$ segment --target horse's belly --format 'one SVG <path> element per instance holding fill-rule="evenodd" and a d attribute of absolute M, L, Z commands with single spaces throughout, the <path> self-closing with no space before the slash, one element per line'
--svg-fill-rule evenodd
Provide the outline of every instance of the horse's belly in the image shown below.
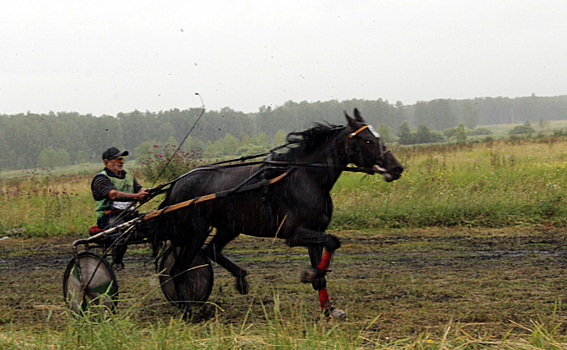
<path fill-rule="evenodd" d="M 273 237 L 277 231 L 278 217 L 276 208 L 270 207 L 260 199 L 254 198 L 247 198 L 243 196 L 245 198 L 232 198 L 221 205 L 213 209 L 211 217 L 211 224 L 215 227 L 225 227 L 236 232 L 259 237 Z"/>

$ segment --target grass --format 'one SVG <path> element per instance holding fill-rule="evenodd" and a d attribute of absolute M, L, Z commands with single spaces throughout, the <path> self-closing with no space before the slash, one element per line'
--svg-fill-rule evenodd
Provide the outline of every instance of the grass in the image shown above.
<path fill-rule="evenodd" d="M 567 206 L 565 194 L 567 187 L 567 141 L 566 137 L 547 137 L 543 138 L 520 138 L 462 145 L 439 145 L 400 147 L 393 150 L 405 168 L 402 178 L 394 183 L 385 183 L 380 177 L 348 173 L 342 175 L 332 192 L 335 208 L 332 229 L 391 227 L 389 228 L 446 226 L 501 227 L 511 225 L 545 223 L 563 227 L 566 222 Z M 23 235 L 27 237 L 49 237 L 83 232 L 94 223 L 93 201 L 90 192 L 90 182 L 94 173 L 78 173 L 74 168 L 71 174 L 54 174 L 31 171 L 20 177 L 4 177 L 0 179 L 0 215 L 4 218 L 0 223 L 0 231 L 7 235 Z M 139 181 L 144 185 L 144 179 L 138 174 Z"/>
<path fill-rule="evenodd" d="M 28 170 L 16 172 L 11 172 L 0 177 L 0 214 L 3 218 L 0 222 L 0 233 L 9 236 L 38 237 L 51 237 L 62 236 L 86 232 L 88 228 L 95 224 L 94 201 L 90 188 L 90 184 L 94 175 L 100 171 L 101 166 L 77 166 L 54 171 L 44 170 Z M 131 168 L 135 171 L 137 177 L 142 178 L 139 169 L 130 161 Z M 149 208 L 155 208 L 158 202 L 152 204 Z"/>
<path fill-rule="evenodd" d="M 0 348 L 5 350 L 14 349 L 155 349 L 358 349 L 525 349 L 564 349 L 567 345 L 559 330 L 559 325 L 548 326 L 538 322 L 533 322 L 526 326 L 518 324 L 513 325 L 525 331 L 526 336 L 522 338 L 498 339 L 470 333 L 470 325 L 450 321 L 444 328 L 441 334 L 422 333 L 416 337 L 393 339 L 381 336 L 374 328 L 380 319 L 381 314 L 362 325 L 347 326 L 339 321 L 322 318 L 314 320 L 302 303 L 296 304 L 291 309 L 281 310 L 279 296 L 274 294 L 274 303 L 270 306 L 263 305 L 263 320 L 249 318 L 249 313 L 240 322 L 228 325 L 216 319 L 197 324 L 188 323 L 180 318 L 144 323 L 136 320 L 138 316 L 135 307 L 120 314 L 113 315 L 103 320 L 87 316 L 78 317 L 67 313 L 65 326 L 61 329 L 50 328 L 48 321 L 40 331 L 31 329 L 23 330 L 10 329 L 0 332 Z"/>
<path fill-rule="evenodd" d="M 551 132 L 555 130 L 567 129 L 567 120 L 561 120 L 547 121 L 547 125 L 543 130 L 540 124 L 540 120 L 530 120 L 532 126 L 536 132 Z M 524 124 L 522 121 L 521 123 L 507 124 L 503 124 L 483 125 L 478 127 L 485 127 L 491 130 L 495 136 L 509 136 L 509 133 L 515 126 L 519 126 Z"/>
<path fill-rule="evenodd" d="M 32 175 L 28 177 L 13 178 L 8 180 L 4 179 L 0 193 L 0 214 L 4 218 L 0 223 L 0 230 L 9 235 L 42 237 L 64 235 L 77 232 L 83 232 L 94 223 L 94 206 L 89 183 L 90 176 L 63 175 L 56 177 L 49 175 Z"/>
<path fill-rule="evenodd" d="M 6 273 L 0 274 L 0 349 L 164 349 L 191 348 L 264 349 L 268 348 L 297 349 L 487 349 L 563 349 L 567 344 L 566 329 L 567 321 L 564 288 L 567 279 L 565 275 L 564 230 L 544 226 L 495 229 L 463 228 L 393 229 L 334 232 L 343 242 L 333 261 L 328 287 L 333 303 L 347 312 L 348 318 L 340 320 L 321 318 L 317 297 L 311 286 L 298 283 L 299 274 L 308 263 L 305 248 L 288 248 L 282 242 L 242 236 L 225 249 L 228 256 L 249 271 L 250 294 L 245 296 L 235 293 L 233 277 L 226 271 L 215 265 L 215 284 L 208 304 L 213 316 L 210 320 L 200 323 L 185 322 L 161 293 L 154 268 L 148 259 L 149 247 L 132 246 L 126 256 L 126 270 L 116 271 L 121 294 L 117 314 L 102 321 L 87 317 L 76 318 L 69 313 L 61 297 L 61 279 L 65 265 L 71 257 L 70 245 L 74 237 L 19 239 L 11 239 L 0 242 L 1 266 Z"/>
<path fill-rule="evenodd" d="M 465 145 L 444 145 L 398 148 L 393 151 L 406 168 L 401 179 L 391 184 L 384 183 L 379 176 L 372 177 L 355 174 L 344 174 L 333 190 L 333 196 L 336 206 L 333 222 L 334 228 L 452 226 L 456 225 L 490 227 L 501 227 L 510 225 L 547 223 L 563 227 L 567 210 L 565 199 L 567 180 L 563 173 L 567 170 L 567 144 L 564 138 L 550 138 L 541 139 L 517 139 Z"/>

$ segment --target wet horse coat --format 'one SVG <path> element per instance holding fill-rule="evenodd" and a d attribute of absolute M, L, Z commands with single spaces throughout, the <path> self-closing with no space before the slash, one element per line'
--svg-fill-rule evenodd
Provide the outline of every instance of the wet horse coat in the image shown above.
<path fill-rule="evenodd" d="M 357 109 L 353 118 L 345 114 L 348 124 L 344 126 L 317 125 L 309 130 L 288 134 L 288 141 L 292 146 L 287 152 L 270 156 L 264 164 L 244 167 L 213 167 L 200 169 L 179 180 L 173 185 L 161 207 L 165 207 L 197 197 L 243 187 L 285 174 L 279 181 L 249 191 L 235 192 L 228 196 L 194 205 L 172 212 L 166 217 L 168 234 L 172 237 L 172 243 L 182 249 L 171 271 L 172 277 L 188 269 L 193 259 L 204 244 L 212 227 L 216 228 L 216 235 L 203 250 L 204 254 L 236 276 L 237 288 L 240 293 L 248 293 L 247 272 L 225 256 L 222 251 L 226 244 L 241 234 L 263 237 L 275 237 L 283 239 L 290 246 L 304 246 L 308 248 L 312 268 L 304 274 L 303 281 L 310 282 L 319 293 L 321 308 L 330 314 L 339 316 L 343 311 L 332 309 L 326 286 L 325 276 L 333 252 L 341 246 L 338 238 L 325 232 L 332 218 L 333 206 L 330 191 L 346 166 L 352 163 L 370 174 L 381 173 L 386 181 L 394 181 L 402 175 L 403 167 L 386 147 L 378 134 L 364 122 Z M 177 294 L 181 300 L 187 300 L 183 278 L 174 278 Z M 191 307 L 186 303 L 187 312 L 191 314 Z"/>

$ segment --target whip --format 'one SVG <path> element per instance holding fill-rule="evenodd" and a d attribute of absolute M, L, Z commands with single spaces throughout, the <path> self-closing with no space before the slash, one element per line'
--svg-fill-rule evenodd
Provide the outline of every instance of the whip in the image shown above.
<path fill-rule="evenodd" d="M 188 137 L 195 128 L 198 123 L 204 114 L 205 110 L 205 106 L 203 100 L 203 99 L 199 93 L 198 92 L 194 94 L 200 97 L 201 103 L 201 111 L 199 115 L 193 125 L 180 143 L 176 150 L 175 151 L 171 156 L 166 164 L 158 175 L 154 181 L 154 182 L 151 187 L 154 187 L 155 184 L 167 168 L 173 159 L 176 154 L 181 148 Z"/>

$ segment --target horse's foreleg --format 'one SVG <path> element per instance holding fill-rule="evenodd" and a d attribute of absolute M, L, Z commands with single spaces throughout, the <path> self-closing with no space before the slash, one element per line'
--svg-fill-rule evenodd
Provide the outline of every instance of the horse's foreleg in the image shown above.
<path fill-rule="evenodd" d="M 327 290 L 327 284 L 325 275 L 328 270 L 329 265 L 332 254 L 328 251 L 323 252 L 323 245 L 317 245 L 315 246 L 308 246 L 309 254 L 312 266 L 312 268 L 306 271 L 302 279 L 305 282 L 311 282 L 314 290 L 318 291 L 321 310 L 325 313 L 325 315 L 339 318 L 345 316 L 344 311 L 333 307 L 330 300 L 329 294 Z M 311 279 L 305 277 L 305 275 L 313 275 Z"/>
<path fill-rule="evenodd" d="M 302 277 L 302 282 L 307 283 L 312 283 L 313 288 L 319 293 L 319 299 L 321 308 L 327 316 L 338 317 L 345 317 L 344 311 L 332 307 L 328 291 L 326 285 L 326 280 L 325 276 L 329 269 L 331 259 L 334 251 L 340 247 L 340 242 L 338 238 L 323 232 L 312 231 L 304 229 L 298 237 L 287 241 L 290 246 L 299 245 L 306 245 L 308 248 L 312 268 L 305 271 Z M 323 247 L 326 250 L 323 252 Z"/>
<path fill-rule="evenodd" d="M 307 282 L 311 282 L 314 290 L 318 291 L 321 309 L 324 310 L 331 306 L 330 299 L 327 291 L 325 274 L 328 269 L 328 258 L 326 266 L 323 266 L 323 245 L 310 245 L 308 248 L 312 269 L 305 271 L 301 281 Z M 318 273 L 320 276 L 316 277 Z M 318 267 L 324 267 L 321 269 Z M 315 276 L 309 276 L 310 274 Z"/>
<path fill-rule="evenodd" d="M 307 246 L 309 250 L 312 269 L 306 271 L 302 279 L 305 282 L 311 282 L 312 279 L 324 277 L 328 271 L 333 252 L 339 248 L 340 248 L 340 242 L 338 238 L 325 232 L 321 232 L 305 229 L 301 229 L 295 237 L 287 241 L 288 245 L 293 246 Z M 325 252 L 323 254 L 323 248 L 325 248 Z"/>

